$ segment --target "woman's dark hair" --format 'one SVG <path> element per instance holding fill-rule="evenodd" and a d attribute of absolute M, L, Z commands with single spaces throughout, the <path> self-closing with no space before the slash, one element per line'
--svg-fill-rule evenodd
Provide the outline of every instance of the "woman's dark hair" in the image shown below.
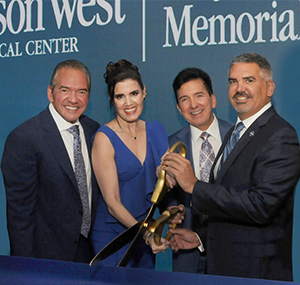
<path fill-rule="evenodd" d="M 115 63 L 111 62 L 106 66 L 106 73 L 104 74 L 105 82 L 107 83 L 108 87 L 108 94 L 110 101 L 110 106 L 114 105 L 114 93 L 115 87 L 117 83 L 125 80 L 130 79 L 137 81 L 141 88 L 142 90 L 144 85 L 142 81 L 141 76 L 138 70 L 138 67 L 134 65 L 130 62 L 124 59 L 120 59 L 119 61 Z"/>

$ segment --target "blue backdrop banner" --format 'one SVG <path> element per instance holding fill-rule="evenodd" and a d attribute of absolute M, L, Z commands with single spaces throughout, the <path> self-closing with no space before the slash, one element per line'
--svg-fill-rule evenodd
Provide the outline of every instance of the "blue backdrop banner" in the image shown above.
<path fill-rule="evenodd" d="M 300 73 L 299 14 L 299 0 L 293 0 L 168 0 L 12 0 L 8 1 L 0 0 L 0 81 L 2 102 L 0 106 L 0 150 L 1 154 L 7 136 L 16 126 L 44 109 L 48 105 L 47 90 L 52 72 L 58 62 L 71 58 L 80 60 L 88 66 L 92 75 L 92 88 L 89 105 L 86 114 L 103 124 L 114 118 L 110 108 L 103 76 L 107 62 L 124 58 L 131 61 L 139 67 L 148 94 L 143 114 L 145 120 L 159 120 L 165 127 L 169 135 L 187 124 L 177 111 L 175 99 L 172 90 L 172 82 L 179 71 L 187 67 L 198 67 L 210 74 L 218 104 L 215 111 L 218 116 L 228 121 L 235 122 L 236 116 L 229 103 L 227 93 L 228 86 L 227 77 L 228 67 L 232 58 L 238 54 L 251 51 L 259 53 L 266 57 L 273 67 L 276 89 L 272 101 L 278 113 L 292 124 L 300 133 L 300 101 L 299 97 L 300 81 L 297 77 Z M 6 226 L 5 197 L 3 182 L 1 176 L 0 191 L 0 254 L 9 256 L 9 244 Z M 295 207 L 293 259 L 295 268 L 300 267 L 300 192 L 296 191 Z M 294 280 L 300 282 L 300 271 L 294 270 Z"/>

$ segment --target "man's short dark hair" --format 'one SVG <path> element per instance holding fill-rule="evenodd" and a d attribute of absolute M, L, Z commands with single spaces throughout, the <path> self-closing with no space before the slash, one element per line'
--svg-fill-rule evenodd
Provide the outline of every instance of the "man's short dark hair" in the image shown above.
<path fill-rule="evenodd" d="M 180 71 L 176 77 L 173 82 L 173 88 L 177 104 L 178 104 L 178 98 L 177 93 L 181 86 L 186 83 L 192 80 L 200 79 L 203 83 L 206 89 L 210 96 L 213 94 L 212 82 L 210 77 L 207 73 L 202 70 L 198 68 L 187 68 L 181 71 Z"/>

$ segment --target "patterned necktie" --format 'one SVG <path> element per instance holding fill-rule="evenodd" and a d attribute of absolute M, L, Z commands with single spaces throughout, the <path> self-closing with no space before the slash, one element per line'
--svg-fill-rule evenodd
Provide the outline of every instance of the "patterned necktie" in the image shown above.
<path fill-rule="evenodd" d="M 219 169 L 220 169 L 222 164 L 223 164 L 230 153 L 234 147 L 237 142 L 238 142 L 240 135 L 240 133 L 244 128 L 245 127 L 243 123 L 241 122 L 239 122 L 236 126 L 236 127 L 228 141 L 225 147 L 223 152 L 223 156 L 221 161 Z"/>
<path fill-rule="evenodd" d="M 203 139 L 203 142 L 201 146 L 199 164 L 200 176 L 200 180 L 206 182 L 208 182 L 212 165 L 214 161 L 215 157 L 214 151 L 212 147 L 212 146 L 208 140 L 209 135 L 210 136 L 207 132 L 203 132 L 200 136 L 201 139 Z"/>
<path fill-rule="evenodd" d="M 73 145 L 74 157 L 75 175 L 80 195 L 83 209 L 83 215 L 81 229 L 81 234 L 86 237 L 88 237 L 89 232 L 91 224 L 91 218 L 89 208 L 88 196 L 87 185 L 86 173 L 85 166 L 81 149 L 81 141 L 79 131 L 79 125 L 75 125 L 67 130 L 74 136 Z"/>

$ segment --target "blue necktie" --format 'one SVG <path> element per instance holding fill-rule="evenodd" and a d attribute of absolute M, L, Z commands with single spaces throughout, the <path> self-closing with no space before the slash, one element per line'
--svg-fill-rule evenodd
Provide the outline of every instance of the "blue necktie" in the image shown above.
<path fill-rule="evenodd" d="M 203 132 L 200 136 L 203 140 L 203 142 L 201 146 L 199 162 L 200 178 L 201 181 L 208 182 L 212 165 L 214 161 L 215 157 L 214 151 L 212 147 L 212 146 L 208 140 L 209 135 L 210 136 L 207 132 Z"/>
<path fill-rule="evenodd" d="M 241 122 L 239 122 L 236 126 L 236 127 L 228 141 L 225 147 L 223 152 L 223 156 L 220 165 L 219 170 L 234 147 L 237 142 L 238 142 L 240 135 L 240 133 L 244 128 L 245 127 L 243 123 Z"/>
<path fill-rule="evenodd" d="M 73 145 L 74 157 L 75 175 L 80 195 L 83 209 L 83 215 L 81 229 L 81 234 L 86 237 L 88 237 L 89 232 L 91 224 L 91 218 L 89 208 L 87 185 L 86 173 L 85 166 L 81 149 L 81 141 L 79 131 L 79 125 L 75 125 L 67 130 L 74 136 Z"/>

